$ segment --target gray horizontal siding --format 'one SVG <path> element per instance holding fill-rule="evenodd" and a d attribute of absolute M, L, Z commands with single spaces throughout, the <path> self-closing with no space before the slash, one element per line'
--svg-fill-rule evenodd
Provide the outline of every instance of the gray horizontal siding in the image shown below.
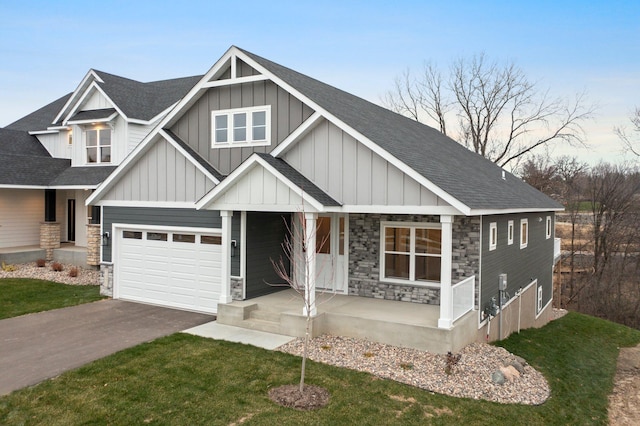
<path fill-rule="evenodd" d="M 482 238 L 481 281 L 480 309 L 484 309 L 494 296 L 498 302 L 498 275 L 506 272 L 508 284 L 507 291 L 509 297 L 513 298 L 518 289 L 524 288 L 537 278 L 539 285 L 543 285 L 543 306 L 552 298 L 552 277 L 554 242 L 553 236 L 547 240 L 546 235 L 546 217 L 551 215 L 553 228 L 553 212 L 537 213 L 487 216 L 482 217 Z M 526 248 L 520 249 L 520 219 L 528 218 L 528 244 Z M 489 251 L 490 223 L 497 222 L 497 246 L 495 250 Z M 508 245 L 508 223 L 511 219 L 514 223 L 514 240 L 512 245 Z M 542 217 L 542 221 L 537 220 Z"/>
<path fill-rule="evenodd" d="M 221 228 L 221 219 L 218 211 L 213 211 L 181 209 L 169 209 L 134 207 L 112 207 L 104 206 L 103 211 L 103 230 L 111 232 L 113 223 L 141 225 L 188 227 L 203 228 Z M 236 213 L 233 217 L 232 228 L 232 238 L 240 242 L 240 214 Z M 232 259 L 232 275 L 240 275 L 240 251 L 236 249 L 236 254 Z M 107 246 L 103 246 L 103 261 L 108 262 L 112 261 L 112 242 Z"/>

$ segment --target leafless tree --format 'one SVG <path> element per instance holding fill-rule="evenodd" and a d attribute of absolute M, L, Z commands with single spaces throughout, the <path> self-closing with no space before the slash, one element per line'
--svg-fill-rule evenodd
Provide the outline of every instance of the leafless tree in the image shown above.
<path fill-rule="evenodd" d="M 306 362 L 308 355 L 308 348 L 310 337 L 310 331 L 311 321 L 315 307 L 315 293 L 310 286 L 312 280 L 316 280 L 321 274 L 321 269 L 328 265 L 315 265 L 317 268 L 311 268 L 311 263 L 316 264 L 317 258 L 317 248 L 329 243 L 327 236 L 317 241 L 317 229 L 308 229 L 304 211 L 294 213 L 294 217 L 290 224 L 286 220 L 287 233 L 282 246 L 284 256 L 276 260 L 271 259 L 274 270 L 281 279 L 294 290 L 304 303 L 304 311 L 306 319 L 305 332 L 299 389 L 301 394 L 304 390 L 304 386 L 306 371 Z M 312 240 L 316 240 L 316 247 L 310 247 Z M 309 251 L 314 255 L 308 256 Z"/>
<path fill-rule="evenodd" d="M 629 119 L 633 127 L 629 130 L 624 126 L 619 126 L 614 128 L 614 131 L 621 140 L 624 146 L 626 151 L 630 152 L 640 158 L 640 108 L 637 107 L 629 118 Z"/>
<path fill-rule="evenodd" d="M 591 117 L 595 109 L 593 105 L 588 105 L 584 93 L 578 94 L 571 100 L 551 96 L 548 90 L 539 89 L 535 84 L 529 81 L 522 69 L 511 63 L 503 65 L 488 60 L 483 53 L 468 59 L 459 59 L 451 65 L 448 78 L 443 77 L 437 66 L 427 63 L 420 75 L 414 77 L 408 69 L 396 79 L 394 88 L 384 96 L 382 101 L 388 108 L 417 120 L 436 126 L 440 131 L 501 166 L 509 165 L 540 147 L 546 146 L 553 142 L 562 142 L 572 145 L 584 145 L 585 141 L 582 123 Z M 453 132 L 451 123 L 457 120 L 457 126 Z"/>

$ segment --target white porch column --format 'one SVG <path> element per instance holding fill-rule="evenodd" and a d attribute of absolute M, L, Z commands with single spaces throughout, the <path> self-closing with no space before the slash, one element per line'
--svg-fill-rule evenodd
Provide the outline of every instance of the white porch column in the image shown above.
<path fill-rule="evenodd" d="M 316 281 L 316 253 L 317 213 L 305 213 L 305 234 L 304 238 L 305 240 L 306 250 L 304 254 L 305 258 L 305 280 L 304 284 L 305 294 L 305 305 L 303 309 L 303 315 L 307 316 L 307 306 L 309 307 L 311 316 L 317 315 L 317 310 L 315 301 Z"/>
<path fill-rule="evenodd" d="M 440 315 L 438 322 L 438 328 L 450 329 L 453 325 L 453 312 L 452 285 L 451 281 L 452 277 L 452 230 L 453 216 L 449 215 L 440 215 L 441 227 L 441 270 Z"/>
<path fill-rule="evenodd" d="M 231 235 L 233 211 L 221 210 L 220 215 L 222 220 L 221 257 L 222 255 L 221 272 L 221 290 L 219 302 L 223 304 L 229 303 L 232 301 L 231 292 Z"/>

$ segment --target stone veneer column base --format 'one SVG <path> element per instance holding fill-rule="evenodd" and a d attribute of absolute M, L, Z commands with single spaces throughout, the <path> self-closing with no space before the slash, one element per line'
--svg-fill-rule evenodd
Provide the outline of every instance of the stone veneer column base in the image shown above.
<path fill-rule="evenodd" d="M 100 251 L 101 243 L 100 224 L 87 224 L 87 264 L 91 266 L 96 266 L 100 265 Z"/>
<path fill-rule="evenodd" d="M 53 260 L 53 252 L 55 248 L 60 248 L 60 224 L 57 222 L 41 222 L 40 227 L 40 248 L 45 249 L 45 257 L 47 261 Z"/>
<path fill-rule="evenodd" d="M 231 277 L 231 292 L 232 300 L 243 300 L 243 285 L 244 283 L 242 278 L 237 278 Z"/>
<path fill-rule="evenodd" d="M 100 294 L 104 296 L 113 297 L 113 264 L 109 263 L 100 263 L 99 279 L 100 289 Z"/>

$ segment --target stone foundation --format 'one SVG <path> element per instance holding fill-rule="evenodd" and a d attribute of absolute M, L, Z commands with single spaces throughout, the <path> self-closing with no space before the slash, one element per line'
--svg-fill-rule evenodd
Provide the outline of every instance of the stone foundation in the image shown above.
<path fill-rule="evenodd" d="M 440 304 L 440 289 L 402 284 L 386 283 L 380 282 L 380 221 L 387 221 L 435 223 L 440 225 L 440 217 L 436 215 L 396 215 L 374 214 L 351 214 L 349 218 L 349 295 L 417 303 Z M 453 246 L 452 255 L 452 283 L 454 284 L 468 277 L 479 274 L 480 252 L 480 218 L 456 216 L 453 224 L 452 235 Z M 476 294 L 480 286 L 476 285 Z"/>
<path fill-rule="evenodd" d="M 99 276 L 100 294 L 104 296 L 113 297 L 113 264 L 109 263 L 101 263 L 100 266 Z"/>
<path fill-rule="evenodd" d="M 100 265 L 100 253 L 101 241 L 100 224 L 87 224 L 87 264 L 91 266 L 96 266 Z"/>
<path fill-rule="evenodd" d="M 49 261 L 53 260 L 54 249 L 60 248 L 60 224 L 57 222 L 41 222 L 40 229 L 40 248 L 45 249 L 45 259 Z"/>
<path fill-rule="evenodd" d="M 232 300 L 239 300 L 237 301 L 243 300 L 243 279 L 241 278 L 237 278 L 231 277 L 231 294 Z"/>

